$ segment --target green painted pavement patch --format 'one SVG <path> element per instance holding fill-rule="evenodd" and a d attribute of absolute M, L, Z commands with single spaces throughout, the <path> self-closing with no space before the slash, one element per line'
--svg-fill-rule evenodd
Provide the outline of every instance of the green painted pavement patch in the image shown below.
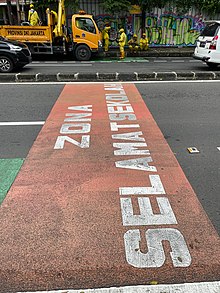
<path fill-rule="evenodd" d="M 15 178 L 17 175 L 23 163 L 24 159 L 20 159 L 16 158 L 18 159 L 0 159 L 0 204 L 2 203 Z"/>
<path fill-rule="evenodd" d="M 149 62 L 148 58 L 146 57 L 126 57 L 123 59 L 118 58 L 120 57 L 103 57 L 105 58 L 95 59 L 94 58 L 93 62 L 110 62 L 108 63 L 115 62 Z"/>

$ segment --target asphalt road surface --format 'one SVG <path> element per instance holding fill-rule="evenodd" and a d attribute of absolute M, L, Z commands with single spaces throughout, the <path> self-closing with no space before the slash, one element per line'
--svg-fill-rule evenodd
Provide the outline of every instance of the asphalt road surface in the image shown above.
<path fill-rule="evenodd" d="M 153 279 L 161 283 L 173 283 L 215 281 L 220 279 L 220 262 L 219 237 L 216 233 L 220 234 L 220 203 L 218 197 L 220 191 L 219 178 L 220 174 L 219 107 L 220 82 L 149 82 L 133 84 L 71 84 L 67 85 L 53 84 L 21 84 L 1 85 L 0 132 L 1 136 L 0 153 L 0 163 L 6 159 L 21 159 L 26 158 L 11 189 L 2 203 L 0 214 L 1 284 L 0 292 L 15 292 L 19 290 L 44 290 L 76 288 L 91 288 L 143 284 L 149 284 Z M 164 247 L 155 246 L 159 239 L 165 240 Z M 140 248 L 138 243 L 139 231 L 142 239 L 146 238 Z M 199 153 L 189 153 L 189 147 L 195 147 Z M 169 247 L 172 247 L 173 255 L 169 256 Z M 137 205 L 134 196 L 139 196 Z"/>
<path fill-rule="evenodd" d="M 220 204 L 218 197 L 220 192 L 219 177 L 220 173 L 219 165 L 220 153 L 217 147 L 220 147 L 219 134 L 218 135 L 219 125 L 219 93 L 220 83 L 187 83 L 176 83 L 136 84 L 145 102 L 149 108 L 173 151 L 196 192 L 201 202 L 220 235 Z M 65 85 L 21 85 L 1 85 L 1 107 L 0 122 L 16 122 L 45 121 L 64 86 Z M 12 126 L 8 125 L 0 126 L 1 136 L 0 153 L 2 158 L 25 158 L 27 155 L 43 124 L 39 123 L 39 125 L 30 125 Z M 201 152 L 198 154 L 190 155 L 186 148 L 196 146 Z"/>
<path fill-rule="evenodd" d="M 103 73 L 127 73 L 134 72 L 143 73 L 157 71 L 155 72 L 180 71 L 194 71 L 196 72 L 201 71 L 205 72 L 207 71 L 211 71 L 207 65 L 201 61 L 194 59 L 190 57 L 162 57 L 158 58 L 154 57 L 148 58 L 128 57 L 121 61 L 116 58 L 109 59 L 84 62 L 70 61 L 54 61 L 56 60 L 48 61 L 34 61 L 30 64 L 23 68 L 21 72 L 25 74 L 48 73 L 92 73 L 96 72 Z M 219 71 L 220 69 L 218 67 L 215 71 Z"/>

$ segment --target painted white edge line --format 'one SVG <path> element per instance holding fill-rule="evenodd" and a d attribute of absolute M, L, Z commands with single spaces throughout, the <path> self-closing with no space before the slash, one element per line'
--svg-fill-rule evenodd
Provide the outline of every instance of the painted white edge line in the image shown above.
<path fill-rule="evenodd" d="M 189 62 L 196 63 L 197 61 L 197 63 L 201 62 L 201 60 L 197 60 L 191 59 L 193 60 L 189 60 Z"/>
<path fill-rule="evenodd" d="M 32 125 L 43 125 L 46 123 L 43 121 L 36 121 L 32 122 L 31 121 L 27 122 L 0 122 L 0 126 L 18 126 L 29 125 L 27 126 Z"/>
<path fill-rule="evenodd" d="M 165 63 L 169 61 L 166 60 L 154 60 L 155 63 Z"/>
<path fill-rule="evenodd" d="M 52 85 L 71 84 L 71 85 L 78 84 L 123 84 L 154 84 L 161 83 L 159 84 L 166 83 L 216 83 L 220 82 L 220 80 L 168 80 L 166 81 L 101 81 L 93 82 L 95 81 L 85 82 L 76 82 L 78 81 L 70 82 L 67 81 L 63 82 L 59 81 L 55 82 L 20 82 L 22 83 L 15 82 L 1 83 L 0 81 L 0 85 L 16 85 L 20 86 L 27 85 Z"/>
<path fill-rule="evenodd" d="M 176 284 L 168 285 L 140 285 L 136 286 L 114 287 L 107 288 L 91 289 L 87 289 L 73 290 L 69 289 L 65 290 L 41 291 L 29 292 L 16 292 L 19 293 L 178 293 L 219 293 L 220 291 L 220 280 L 215 282 L 193 283 Z"/>
<path fill-rule="evenodd" d="M 171 60 L 171 62 L 176 63 L 184 63 L 186 61 L 184 60 Z"/>
<path fill-rule="evenodd" d="M 56 63 L 47 63 L 41 64 L 43 63 L 38 64 L 34 63 L 36 64 L 31 64 L 31 63 L 25 66 L 28 67 L 72 67 L 70 66 L 77 67 L 90 67 L 93 65 L 91 64 L 82 64 L 70 63 L 72 64 L 68 63 L 66 64 L 60 63 L 54 64 Z"/>

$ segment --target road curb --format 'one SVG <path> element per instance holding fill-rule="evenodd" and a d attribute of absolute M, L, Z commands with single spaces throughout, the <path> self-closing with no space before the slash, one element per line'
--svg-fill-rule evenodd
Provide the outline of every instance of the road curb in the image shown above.
<path fill-rule="evenodd" d="M 20 73 L 16 74 L 0 74 L 0 83 L 11 82 L 15 82 L 19 83 L 24 82 L 81 82 L 87 82 L 119 81 L 167 81 L 171 80 L 175 81 L 186 80 L 220 80 L 220 73 L 210 72 L 172 72 L 162 72 L 140 73 L 135 72 L 129 73 L 77 73 L 71 74 L 67 73 L 49 74 L 44 74 L 40 73 L 34 74 L 24 74 Z"/>

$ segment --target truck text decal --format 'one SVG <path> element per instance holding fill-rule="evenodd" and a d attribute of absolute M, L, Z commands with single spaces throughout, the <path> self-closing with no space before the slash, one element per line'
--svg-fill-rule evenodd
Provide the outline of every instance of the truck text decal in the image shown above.
<path fill-rule="evenodd" d="M 27 30 L 8 30 L 7 33 L 8 35 L 19 36 L 45 36 L 45 31 L 43 30 L 29 30 L 31 31 Z"/>

